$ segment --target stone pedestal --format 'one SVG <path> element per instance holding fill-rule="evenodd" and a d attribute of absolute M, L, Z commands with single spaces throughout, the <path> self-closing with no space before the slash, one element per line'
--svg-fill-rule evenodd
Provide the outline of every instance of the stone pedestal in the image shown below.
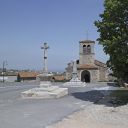
<path fill-rule="evenodd" d="M 37 99 L 44 99 L 55 98 L 59 98 L 64 96 L 68 94 L 68 88 L 62 88 L 58 86 L 53 86 L 51 82 L 49 81 L 42 81 L 42 79 L 48 80 L 50 78 L 47 76 L 41 76 L 40 79 L 40 81 L 41 79 L 40 84 L 38 88 L 34 88 L 23 92 L 21 94 L 22 98 L 26 98 Z"/>
<path fill-rule="evenodd" d="M 85 82 L 81 82 L 77 77 L 76 79 L 72 79 L 68 82 L 64 83 L 63 85 L 67 87 L 82 87 L 86 86 L 86 83 Z"/>
<path fill-rule="evenodd" d="M 48 87 L 52 86 L 52 83 L 49 81 L 41 81 L 39 86 L 42 88 L 43 87 Z"/>
<path fill-rule="evenodd" d="M 34 88 L 27 91 L 22 92 L 21 94 L 22 98 L 26 98 L 37 99 L 44 99 L 55 98 L 59 98 L 64 96 L 68 94 L 68 89 L 66 88 L 61 88 L 57 86 L 49 86 L 51 87 L 48 87 Z"/>
<path fill-rule="evenodd" d="M 73 62 L 73 66 L 72 79 L 70 81 L 63 84 L 64 86 L 75 87 L 81 87 L 82 85 L 82 87 L 86 86 L 86 83 L 85 82 L 81 82 L 78 78 L 77 74 L 77 70 L 76 61 Z"/>

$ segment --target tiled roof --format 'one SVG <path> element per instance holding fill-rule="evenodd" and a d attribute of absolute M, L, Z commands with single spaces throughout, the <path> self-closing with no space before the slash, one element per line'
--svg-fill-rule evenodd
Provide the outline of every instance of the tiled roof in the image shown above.
<path fill-rule="evenodd" d="M 95 65 L 102 67 L 106 67 L 108 66 L 104 63 L 100 61 L 96 60 L 94 61 Z"/>
<path fill-rule="evenodd" d="M 20 77 L 24 78 L 27 77 L 27 78 L 30 77 L 35 77 L 40 73 L 34 72 L 20 72 L 18 73 Z"/>
<path fill-rule="evenodd" d="M 84 64 L 82 65 L 80 65 L 76 68 L 81 69 L 98 69 L 98 67 L 94 65 Z"/>

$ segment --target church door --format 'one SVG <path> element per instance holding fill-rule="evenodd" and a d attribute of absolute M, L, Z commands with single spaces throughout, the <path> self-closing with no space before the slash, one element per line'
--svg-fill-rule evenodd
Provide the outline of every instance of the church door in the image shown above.
<path fill-rule="evenodd" d="M 88 83 L 90 82 L 90 72 L 86 70 L 84 70 L 81 74 L 81 81 Z"/>

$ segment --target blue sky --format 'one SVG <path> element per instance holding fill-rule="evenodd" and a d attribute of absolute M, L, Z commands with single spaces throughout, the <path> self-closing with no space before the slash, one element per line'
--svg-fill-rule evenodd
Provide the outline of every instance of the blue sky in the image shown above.
<path fill-rule="evenodd" d="M 79 41 L 87 39 L 87 30 L 88 32 L 88 39 L 96 41 L 95 50 L 95 58 L 101 61 L 106 62 L 107 58 L 102 49 L 102 46 L 98 45 L 97 39 L 100 33 L 97 33 L 97 29 L 94 25 L 94 21 L 99 19 L 99 15 L 104 11 L 103 4 L 103 0 L 0 0 L 0 67 L 2 67 L 2 62 L 6 59 L 8 63 L 7 68 L 20 69 L 26 69 L 43 70 L 43 52 L 40 48 L 43 43 L 47 42 L 50 47 L 48 51 L 48 67 L 49 71 L 64 71 L 69 61 L 79 58 Z"/>

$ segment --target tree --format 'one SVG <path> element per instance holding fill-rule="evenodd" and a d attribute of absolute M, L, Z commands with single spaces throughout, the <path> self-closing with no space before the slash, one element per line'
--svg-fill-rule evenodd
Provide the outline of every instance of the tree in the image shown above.
<path fill-rule="evenodd" d="M 110 56 L 109 60 L 107 62 L 108 67 L 112 70 L 114 75 L 120 80 L 124 82 L 128 82 L 128 0 L 105 0 L 104 3 L 104 13 L 99 15 L 101 19 L 97 21 L 95 21 L 95 25 L 98 29 L 99 34 L 100 32 L 100 36 L 97 40 L 99 41 L 99 44 L 103 45 L 104 52 Z"/>

